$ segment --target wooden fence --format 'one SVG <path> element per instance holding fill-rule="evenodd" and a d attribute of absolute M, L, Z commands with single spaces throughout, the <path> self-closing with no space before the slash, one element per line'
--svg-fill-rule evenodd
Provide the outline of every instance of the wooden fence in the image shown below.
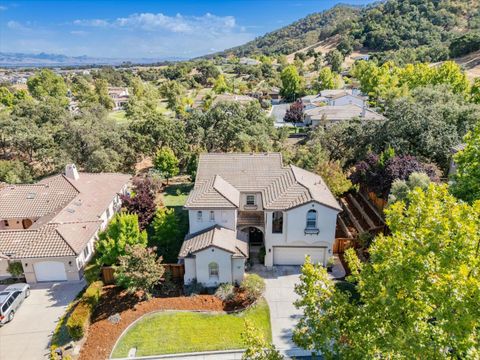
<path fill-rule="evenodd" d="M 336 254 L 343 254 L 348 248 L 353 247 L 353 239 L 343 238 L 336 238 L 333 245 L 333 253 Z"/>
<path fill-rule="evenodd" d="M 163 264 L 165 271 L 169 273 L 172 281 L 178 282 L 182 282 L 184 277 L 185 271 L 184 264 Z M 102 277 L 102 280 L 105 285 L 114 284 L 115 281 L 114 276 L 114 271 L 113 267 L 108 266 L 104 266 L 101 273 Z"/>
<path fill-rule="evenodd" d="M 169 272 L 172 280 L 177 282 L 183 282 L 185 271 L 185 269 L 184 264 L 163 264 L 164 268 L 165 268 L 165 272 Z"/>

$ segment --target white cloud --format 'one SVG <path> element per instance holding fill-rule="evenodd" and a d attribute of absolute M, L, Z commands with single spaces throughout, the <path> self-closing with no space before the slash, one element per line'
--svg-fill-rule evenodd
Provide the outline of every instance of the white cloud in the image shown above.
<path fill-rule="evenodd" d="M 5 6 L 0 5 L 0 11 L 6 11 L 8 8 Z"/>
<path fill-rule="evenodd" d="M 146 31 L 165 31 L 175 33 L 181 33 L 192 34 L 200 32 L 205 32 L 213 34 L 217 34 L 230 32 L 237 27 L 235 18 L 232 16 L 218 16 L 208 13 L 202 16 L 186 16 L 179 14 L 172 16 L 168 16 L 161 13 L 135 13 L 126 17 L 118 18 L 112 21 L 104 19 L 81 19 L 73 21 L 73 25 L 97 27 L 115 27 L 129 29 L 140 29 Z M 244 31 L 241 27 L 239 31 Z"/>
<path fill-rule="evenodd" d="M 13 30 L 24 31 L 30 30 L 28 27 L 19 22 L 12 20 L 11 20 L 7 22 L 7 27 Z"/>
<path fill-rule="evenodd" d="M 107 20 L 99 19 L 83 19 L 81 20 L 76 20 L 72 23 L 75 25 L 83 26 L 98 27 L 105 27 L 109 26 L 109 22 Z"/>

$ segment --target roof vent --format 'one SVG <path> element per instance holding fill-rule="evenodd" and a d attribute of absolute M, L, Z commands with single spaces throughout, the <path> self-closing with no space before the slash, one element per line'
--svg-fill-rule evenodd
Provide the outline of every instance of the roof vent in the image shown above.
<path fill-rule="evenodd" d="M 36 193 L 32 192 L 28 192 L 30 193 L 27 193 L 26 198 L 29 199 L 34 199 L 36 197 Z"/>
<path fill-rule="evenodd" d="M 69 208 L 65 209 L 70 213 L 75 213 L 75 209 Z"/>
<path fill-rule="evenodd" d="M 75 165 L 76 164 L 68 164 L 67 166 L 66 164 L 65 175 L 66 177 L 72 180 L 78 180 L 79 178 L 79 174 Z"/>

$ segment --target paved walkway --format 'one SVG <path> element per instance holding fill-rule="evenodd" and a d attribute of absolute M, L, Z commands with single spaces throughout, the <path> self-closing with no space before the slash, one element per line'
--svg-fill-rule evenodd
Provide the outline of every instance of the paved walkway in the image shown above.
<path fill-rule="evenodd" d="M 0 359 L 17 360 L 24 360 L 49 359 L 49 343 L 53 332 L 57 324 L 58 319 L 63 315 L 67 306 L 85 286 L 84 282 L 67 282 L 63 283 L 42 283 L 31 285 L 31 295 L 26 299 L 17 312 L 13 321 L 0 328 Z"/>
<path fill-rule="evenodd" d="M 298 309 L 294 306 L 294 301 L 298 299 L 298 295 L 294 291 L 294 287 L 299 281 L 301 266 L 276 266 L 271 271 L 262 266 L 255 266 L 252 270 L 264 278 L 266 283 L 266 290 L 265 297 L 270 308 L 271 323 L 272 331 L 272 341 L 276 348 L 283 354 L 289 357 L 307 356 L 311 355 L 311 353 L 296 346 L 292 339 L 292 332 L 299 319 L 302 315 L 302 311 Z M 332 278 L 339 278 L 344 276 L 345 272 L 337 256 L 336 260 L 332 273 Z"/>

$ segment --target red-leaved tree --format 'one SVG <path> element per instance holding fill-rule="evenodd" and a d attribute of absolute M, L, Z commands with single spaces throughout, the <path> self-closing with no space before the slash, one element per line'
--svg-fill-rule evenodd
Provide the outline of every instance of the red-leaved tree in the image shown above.
<path fill-rule="evenodd" d="M 133 193 L 130 195 L 121 195 L 122 206 L 126 212 L 136 214 L 138 215 L 139 226 L 141 230 L 144 230 L 149 224 L 156 213 L 155 192 L 153 184 L 150 178 L 142 178 L 138 177 L 133 180 Z"/>

